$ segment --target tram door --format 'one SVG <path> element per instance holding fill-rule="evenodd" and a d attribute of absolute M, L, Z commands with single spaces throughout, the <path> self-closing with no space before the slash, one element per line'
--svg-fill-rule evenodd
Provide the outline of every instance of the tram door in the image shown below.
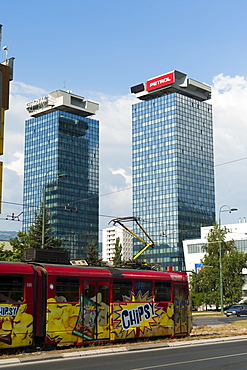
<path fill-rule="evenodd" d="M 82 303 L 84 308 L 82 310 L 84 318 L 83 317 L 84 327 L 84 340 L 105 340 L 109 339 L 110 335 L 109 324 L 109 282 L 105 281 L 84 281 L 84 289 Z"/>
<path fill-rule="evenodd" d="M 175 284 L 174 285 L 174 316 L 175 332 L 176 334 L 183 333 L 187 333 L 188 331 L 188 317 L 187 312 L 188 300 L 187 296 L 188 296 L 186 289 L 186 285 L 177 283 Z"/>

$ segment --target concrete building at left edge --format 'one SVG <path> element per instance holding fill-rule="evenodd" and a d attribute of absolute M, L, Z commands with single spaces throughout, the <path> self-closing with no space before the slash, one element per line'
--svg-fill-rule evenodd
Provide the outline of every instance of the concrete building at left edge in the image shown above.
<path fill-rule="evenodd" d="M 66 91 L 57 90 L 41 98 L 28 103 L 26 107 L 31 117 L 25 123 L 24 183 L 23 200 L 23 230 L 27 231 L 35 220 L 35 212 L 48 212 L 50 217 L 50 223 L 52 230 L 52 234 L 62 241 L 62 247 L 70 253 L 70 258 L 85 258 L 85 248 L 92 240 L 98 245 L 99 213 L 99 121 L 91 118 L 99 108 L 98 104 Z"/>
<path fill-rule="evenodd" d="M 0 50 L 4 50 L 6 54 L 6 57 L 4 61 L 0 62 L 0 155 L 3 155 L 4 145 L 4 125 L 5 111 L 9 109 L 9 87 L 10 83 L 13 79 L 13 72 L 14 58 L 8 58 L 8 47 L 6 44 L 2 49 L 2 25 L 0 25 Z M 2 202 L 2 183 L 3 163 L 4 162 L 0 161 L 0 212 L 1 214 Z"/>

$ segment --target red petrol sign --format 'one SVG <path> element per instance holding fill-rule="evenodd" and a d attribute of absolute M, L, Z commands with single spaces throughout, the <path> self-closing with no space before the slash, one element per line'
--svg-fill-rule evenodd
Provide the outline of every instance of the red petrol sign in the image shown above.
<path fill-rule="evenodd" d="M 175 82 L 175 77 L 174 72 L 172 72 L 156 77 L 147 81 L 146 84 L 146 91 L 150 91 L 156 89 L 169 85 Z"/>

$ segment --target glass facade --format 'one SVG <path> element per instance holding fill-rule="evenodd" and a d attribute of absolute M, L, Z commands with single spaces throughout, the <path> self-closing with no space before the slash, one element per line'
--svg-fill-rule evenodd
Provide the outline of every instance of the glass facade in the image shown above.
<path fill-rule="evenodd" d="M 24 231 L 28 230 L 35 218 L 35 212 L 40 211 L 44 199 L 45 208 L 51 217 L 52 233 L 62 240 L 62 247 L 70 252 L 71 258 L 77 258 L 84 257 L 84 249 L 90 241 L 94 241 L 98 244 L 99 185 L 99 121 L 59 110 L 27 120 L 25 126 L 25 152 L 24 175 L 24 208 L 23 227 Z"/>
<path fill-rule="evenodd" d="M 150 263 L 158 264 L 164 269 L 171 265 L 174 270 L 185 270 L 182 242 L 185 239 L 194 239 L 200 237 L 200 227 L 211 225 L 215 220 L 215 198 L 212 111 L 211 105 L 183 95 L 178 93 L 172 93 L 150 100 L 141 102 L 132 106 L 132 157 L 133 179 L 133 216 L 139 217 L 144 228 L 155 243 L 154 248 L 145 252 L 140 258 Z M 138 240 L 134 240 L 134 255 L 143 247 Z M 139 230 L 134 227 L 134 231 L 138 234 Z"/>

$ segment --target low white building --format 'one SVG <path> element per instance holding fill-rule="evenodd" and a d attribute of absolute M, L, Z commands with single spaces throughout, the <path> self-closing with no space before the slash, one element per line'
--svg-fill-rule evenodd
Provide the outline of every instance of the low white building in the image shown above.
<path fill-rule="evenodd" d="M 132 259 L 133 257 L 133 239 L 132 235 L 120 226 L 114 226 L 104 229 L 103 228 L 102 250 L 102 257 L 103 261 L 105 261 L 111 264 L 113 263 L 113 259 L 115 254 L 115 248 L 116 240 L 119 236 L 122 247 L 122 260 L 124 261 L 128 261 Z"/>
<path fill-rule="evenodd" d="M 0 245 L 3 246 L 3 250 L 12 250 L 13 249 L 12 246 L 11 246 L 9 241 L 4 240 L 0 240 Z"/>
<path fill-rule="evenodd" d="M 201 239 L 192 239 L 183 241 L 183 246 L 185 262 L 186 270 L 187 272 L 193 271 L 197 273 L 199 269 L 203 267 L 201 261 L 205 254 L 202 248 L 204 246 L 207 244 L 207 236 L 210 230 L 214 226 L 210 226 L 206 227 L 201 227 Z M 240 251 L 247 253 L 247 224 L 244 218 L 244 221 L 234 224 L 227 224 L 221 225 L 221 229 L 225 229 L 227 232 L 226 237 L 226 241 L 234 240 L 236 248 Z M 243 299 L 247 299 L 247 269 L 243 269 L 243 274 L 245 278 L 245 283 L 243 287 Z"/>

